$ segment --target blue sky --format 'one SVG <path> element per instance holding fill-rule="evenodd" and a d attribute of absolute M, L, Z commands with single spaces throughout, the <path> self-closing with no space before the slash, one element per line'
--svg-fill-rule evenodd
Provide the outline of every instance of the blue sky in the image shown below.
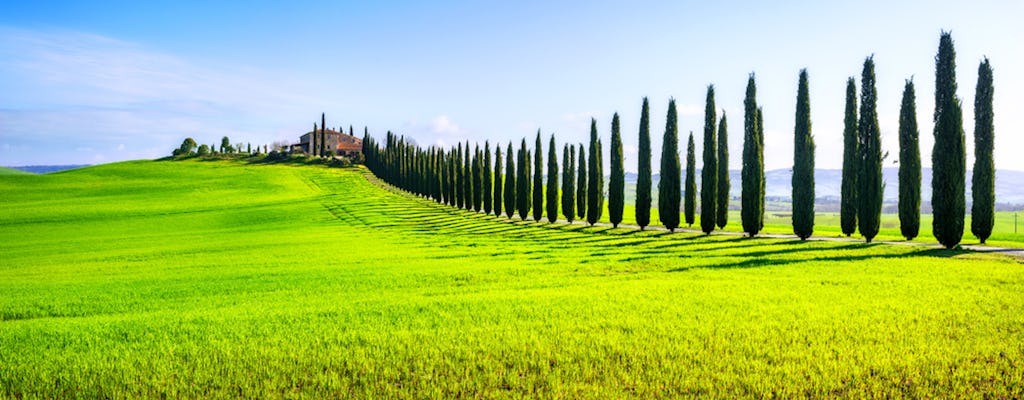
<path fill-rule="evenodd" d="M 136 1 L 114 2 L 6 2 L 0 6 L 0 165 L 98 163 L 165 156 L 188 135 L 203 143 L 216 143 L 221 136 L 255 144 L 295 140 L 326 112 L 329 126 L 366 126 L 379 138 L 389 129 L 425 144 L 451 145 L 461 140 L 506 142 L 534 136 L 538 128 L 561 143 L 585 141 L 591 117 L 597 118 L 601 135 L 607 138 L 612 113 L 621 113 L 627 170 L 636 170 L 636 139 L 641 98 L 651 98 L 653 147 L 659 150 L 668 98 L 674 97 L 680 107 L 680 133 L 694 131 L 700 147 L 706 87 L 715 84 L 718 109 L 730 118 L 731 168 L 740 168 L 743 93 L 748 73 L 756 72 L 759 102 L 765 109 L 767 169 L 790 167 L 797 77 L 802 67 L 810 73 L 812 117 L 819 168 L 840 168 L 845 78 L 859 75 L 865 57 L 874 54 L 884 150 L 896 157 L 899 103 L 904 80 L 912 77 L 917 87 L 917 108 L 924 164 L 930 159 L 935 57 L 940 30 L 952 30 L 957 50 L 959 94 L 964 102 L 968 150 L 972 149 L 973 102 L 978 63 L 986 55 L 995 67 L 996 167 L 1024 171 L 1019 129 L 1013 117 L 1024 105 L 1024 79 L 1010 71 L 1024 71 L 1022 1 L 830 2 L 570 2 L 242 2 Z"/>

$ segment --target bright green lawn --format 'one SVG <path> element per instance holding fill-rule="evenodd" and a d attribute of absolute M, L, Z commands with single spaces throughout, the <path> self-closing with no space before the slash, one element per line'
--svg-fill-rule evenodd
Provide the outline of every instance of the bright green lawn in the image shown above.
<path fill-rule="evenodd" d="M 234 162 L 141 162 L 101 165 L 55 175 L 0 176 L 0 397 L 345 397 L 349 398 L 560 397 L 967 397 L 1024 395 L 1024 265 L 1015 259 L 991 254 L 950 252 L 912 246 L 757 239 L 516 222 L 456 210 L 376 187 L 359 171 L 305 166 L 249 166 Z"/>

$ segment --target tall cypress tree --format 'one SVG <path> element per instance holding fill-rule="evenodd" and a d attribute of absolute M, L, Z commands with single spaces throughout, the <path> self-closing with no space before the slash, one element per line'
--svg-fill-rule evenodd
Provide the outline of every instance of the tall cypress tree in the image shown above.
<path fill-rule="evenodd" d="M 650 132 L 649 125 L 649 110 L 648 99 L 644 96 L 643 101 L 639 130 L 638 157 L 638 171 L 635 202 L 635 216 L 636 222 L 642 231 L 650 222 L 651 198 L 652 181 L 651 160 Z"/>
<path fill-rule="evenodd" d="M 714 230 L 716 224 L 718 195 L 718 166 L 717 131 L 716 127 L 717 119 L 713 85 L 709 85 L 707 90 L 702 160 L 703 164 L 701 176 L 701 204 L 700 223 L 702 231 L 708 234 Z"/>
<path fill-rule="evenodd" d="M 472 166 L 473 174 L 473 196 L 474 202 L 473 207 L 474 211 L 479 212 L 482 208 L 484 195 L 483 184 L 484 177 L 483 172 L 483 155 L 480 150 L 478 143 L 474 150 L 474 157 Z"/>
<path fill-rule="evenodd" d="M 659 218 L 663 225 L 671 232 L 678 227 L 680 214 L 681 176 L 678 148 L 678 128 L 676 107 L 674 99 L 670 99 L 666 121 L 666 126 L 663 141 L 660 168 L 660 178 L 658 186 L 659 192 Z"/>
<path fill-rule="evenodd" d="M 496 144 L 495 149 L 493 177 L 493 201 L 492 203 L 495 216 L 500 216 L 502 212 L 502 206 L 504 199 L 503 190 L 503 182 L 502 175 L 503 169 L 501 148 L 500 144 Z"/>
<path fill-rule="evenodd" d="M 881 141 L 876 108 L 877 94 L 875 84 L 873 55 L 865 60 L 862 76 L 861 101 L 859 128 L 859 133 L 860 165 L 858 177 L 858 228 L 869 244 L 880 228 L 880 220 L 883 197 Z"/>
<path fill-rule="evenodd" d="M 513 143 L 510 141 L 507 148 L 506 155 L 506 168 L 504 177 L 505 181 L 504 188 L 504 204 L 506 217 L 511 219 L 515 212 L 517 205 L 516 195 L 518 186 L 516 181 L 517 173 L 513 156 Z"/>
<path fill-rule="evenodd" d="M 455 178 L 456 192 L 456 204 L 457 208 L 464 208 L 466 204 L 466 178 L 463 167 L 463 156 L 462 143 L 459 142 L 454 166 L 456 179 Z"/>
<path fill-rule="evenodd" d="M 916 117 L 916 99 L 913 81 L 908 79 L 905 84 L 900 112 L 899 127 L 899 142 L 900 148 L 898 177 L 899 181 L 899 194 L 898 205 L 901 233 L 908 240 L 912 240 L 919 234 L 920 220 L 921 182 L 921 166 L 919 144 L 919 134 Z"/>
<path fill-rule="evenodd" d="M 975 122 L 974 138 L 975 148 L 975 161 L 972 178 L 972 222 L 971 229 L 972 233 L 983 245 L 992 232 L 994 221 L 994 205 L 995 201 L 994 184 L 995 169 L 993 158 L 994 134 L 993 113 L 993 75 L 989 59 L 985 58 L 979 66 L 974 108 Z"/>
<path fill-rule="evenodd" d="M 622 143 L 620 131 L 620 123 L 618 113 L 615 113 L 612 120 L 611 145 L 610 159 L 611 165 L 611 172 L 609 184 L 609 195 L 608 204 L 610 221 L 615 228 L 623 220 L 625 175 L 622 154 Z"/>
<path fill-rule="evenodd" d="M 558 212 L 559 190 L 558 183 L 559 179 L 558 172 L 557 152 L 554 135 L 552 134 L 549 142 L 546 191 L 546 209 L 548 221 L 552 223 L 558 220 Z"/>
<path fill-rule="evenodd" d="M 491 155 L 489 141 L 485 141 L 485 146 L 483 154 L 483 160 L 482 164 L 483 168 L 482 174 L 481 191 L 483 199 L 483 208 L 485 214 L 490 214 L 493 206 L 491 192 L 492 185 L 491 170 Z"/>
<path fill-rule="evenodd" d="M 743 164 L 741 174 L 742 182 L 741 203 L 742 201 L 741 218 L 744 231 L 751 237 L 756 235 L 761 229 L 763 225 L 764 180 L 763 163 L 763 142 L 759 137 L 761 130 L 758 122 L 762 122 L 761 112 L 756 103 L 756 86 L 754 74 L 750 73 L 748 80 L 745 99 Z"/>
<path fill-rule="evenodd" d="M 320 152 L 317 154 L 320 156 L 326 156 L 326 148 L 327 150 L 326 141 L 326 132 L 325 113 L 322 113 L 322 119 L 320 127 L 320 139 L 319 143 L 320 147 Z"/>
<path fill-rule="evenodd" d="M 600 199 L 602 188 L 600 180 L 601 176 L 600 165 L 600 152 L 598 142 L 598 136 L 596 124 L 596 119 L 592 118 L 591 125 L 588 165 L 587 196 L 587 221 L 590 225 L 594 225 L 599 218 L 602 210 Z"/>
<path fill-rule="evenodd" d="M 565 144 L 563 150 L 563 167 L 562 198 L 562 206 L 563 214 L 568 222 L 572 223 L 575 218 L 576 203 L 575 196 L 575 185 L 576 183 L 575 170 L 576 157 L 575 152 L 575 146 Z"/>
<path fill-rule="evenodd" d="M 718 191 L 716 224 L 719 228 L 724 229 L 728 221 L 728 214 L 730 198 L 730 181 L 728 159 L 729 159 L 728 144 L 727 119 L 724 109 L 718 129 L 718 157 L 717 164 L 718 168 L 717 177 L 718 182 L 717 191 Z"/>
<path fill-rule="evenodd" d="M 519 151 L 517 160 L 518 168 L 518 174 L 516 180 L 517 185 L 516 196 L 518 213 L 521 219 L 525 221 L 530 210 L 532 195 L 531 190 L 530 155 L 524 138 L 521 143 L 521 147 Z"/>
<path fill-rule="evenodd" d="M 474 204 L 474 177 L 472 169 L 472 159 L 473 157 L 470 151 L 470 145 L 467 139 L 465 146 L 465 154 L 463 168 L 464 183 L 465 201 L 465 209 L 472 209 Z"/>
<path fill-rule="evenodd" d="M 841 230 L 846 236 L 850 236 L 856 231 L 857 225 L 858 202 L 857 198 L 859 166 L 859 157 L 857 103 L 857 96 L 855 80 L 852 76 L 847 79 L 844 127 L 843 135 L 844 141 L 844 149 L 841 188 L 841 201 L 840 218 Z"/>
<path fill-rule="evenodd" d="M 804 240 L 813 233 L 814 216 L 815 184 L 814 180 L 815 156 L 815 145 L 813 139 L 811 125 L 808 76 L 806 69 L 801 69 L 799 78 L 794 133 L 794 163 L 791 181 L 792 191 L 792 224 L 795 235 Z"/>
<path fill-rule="evenodd" d="M 934 125 L 934 145 L 932 155 L 932 167 L 933 171 L 932 184 L 933 234 L 938 241 L 947 248 L 952 248 L 958 245 L 962 238 L 964 226 L 965 200 L 965 157 L 961 102 L 956 95 L 957 85 L 955 77 L 955 52 L 951 34 L 947 32 L 942 32 L 938 54 L 936 58 L 936 79 Z"/>
<path fill-rule="evenodd" d="M 580 219 L 585 219 L 587 207 L 587 196 L 588 192 L 587 187 L 587 180 L 588 178 L 586 166 L 586 154 L 583 145 L 579 143 L 578 148 L 578 164 L 577 175 L 576 198 L 577 213 Z"/>
<path fill-rule="evenodd" d="M 764 225 L 765 199 L 765 193 L 766 181 L 763 162 L 764 138 L 764 129 L 763 108 L 758 105 L 757 116 L 757 128 L 759 171 L 759 179 L 760 183 L 758 200 L 759 208 L 758 212 L 760 229 L 763 229 Z"/>
<path fill-rule="evenodd" d="M 532 201 L 533 205 L 533 212 L 532 214 L 534 221 L 540 221 L 543 215 L 544 205 L 543 163 L 543 155 L 540 129 L 538 129 L 535 142 L 534 161 Z"/>
<path fill-rule="evenodd" d="M 696 187 L 695 172 L 695 148 L 692 130 L 689 134 L 686 161 L 686 171 L 684 191 L 684 211 L 685 221 L 688 226 L 692 226 L 695 220 Z"/>

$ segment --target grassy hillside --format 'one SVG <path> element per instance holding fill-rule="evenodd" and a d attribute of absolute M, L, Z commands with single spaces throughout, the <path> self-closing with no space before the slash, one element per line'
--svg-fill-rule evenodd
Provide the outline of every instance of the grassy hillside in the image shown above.
<path fill-rule="evenodd" d="M 455 210 L 375 186 L 359 169 L 188 161 L 119 163 L 48 176 L 0 176 L 0 255 L 0 397 L 36 396 L 47 397 L 506 397 L 942 397 L 1021 396 L 1024 392 L 1024 265 L 1009 257 L 901 246 L 757 239 L 515 222 Z"/>
<path fill-rule="evenodd" d="M 6 167 L 0 167 L 0 176 L 5 175 L 25 175 L 29 174 L 28 172 Z"/>

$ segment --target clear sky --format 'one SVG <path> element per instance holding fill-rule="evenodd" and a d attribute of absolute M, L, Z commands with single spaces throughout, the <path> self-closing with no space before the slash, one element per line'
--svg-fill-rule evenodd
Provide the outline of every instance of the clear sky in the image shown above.
<path fill-rule="evenodd" d="M 706 85 L 715 84 L 719 111 L 729 115 L 731 168 L 738 169 L 742 143 L 742 102 L 748 73 L 755 72 L 766 125 L 766 168 L 790 168 L 797 78 L 801 67 L 809 70 L 813 129 L 819 168 L 840 168 L 845 81 L 850 76 L 859 77 L 865 56 L 875 55 L 879 116 L 887 167 L 896 161 L 899 105 L 904 79 L 915 79 L 923 164 L 930 165 L 935 55 L 941 30 L 952 30 L 957 52 L 959 95 L 964 102 L 967 151 L 973 151 L 973 100 L 979 61 L 987 55 L 995 68 L 996 168 L 1024 170 L 1021 130 L 1013 117 L 1024 108 L 1024 23 L 1024 1 L 862 1 L 854 2 L 628 1 L 319 2 L 277 1 L 215 2 L 133 1 L 11 1 L 0 4 L 0 165 L 99 163 L 167 155 L 187 136 L 212 145 L 223 136 L 253 145 L 295 140 L 326 112 L 329 126 L 367 126 L 378 139 L 389 129 L 425 144 L 532 139 L 538 128 L 561 143 L 585 141 L 592 116 L 607 144 L 612 113 L 621 113 L 627 170 L 636 171 L 636 144 L 641 98 L 651 98 L 655 167 L 669 98 L 674 96 L 680 108 L 681 145 L 691 129 L 700 148 Z"/>

